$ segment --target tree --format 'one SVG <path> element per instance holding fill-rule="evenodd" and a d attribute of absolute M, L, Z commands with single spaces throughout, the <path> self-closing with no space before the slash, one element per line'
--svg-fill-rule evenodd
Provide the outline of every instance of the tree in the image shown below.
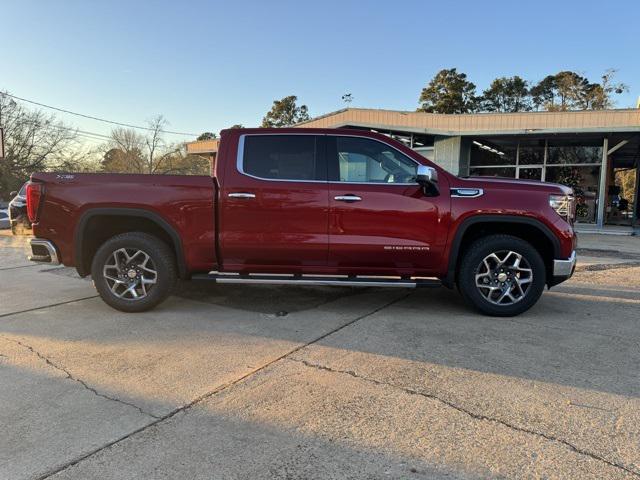
<path fill-rule="evenodd" d="M 473 83 L 467 80 L 466 74 L 462 73 L 458 73 L 456 68 L 444 69 L 437 73 L 427 86 L 423 89 L 419 98 L 421 105 L 417 111 L 421 111 L 435 113 L 469 113 L 475 111 L 477 106 L 476 87 Z"/>
<path fill-rule="evenodd" d="M 101 162 L 103 171 L 123 173 L 173 174 L 208 174 L 210 167 L 208 159 L 201 157 L 187 154 L 185 144 L 170 144 L 165 141 L 163 134 L 168 122 L 160 114 L 149 122 L 150 133 L 142 136 L 133 129 L 121 128 L 114 129 L 111 133 L 111 139 L 105 147 L 105 151 Z"/>
<path fill-rule="evenodd" d="M 5 158 L 0 161 L 0 198 L 7 198 L 10 191 L 17 190 L 29 177 L 32 172 L 53 169 L 60 165 L 76 151 L 78 145 L 77 138 L 77 131 L 61 122 L 53 114 L 49 115 L 37 110 L 29 110 L 4 93 L 0 91 L 0 124 L 4 127 L 5 145 Z"/>
<path fill-rule="evenodd" d="M 159 173 L 166 168 L 163 164 L 179 151 L 179 147 L 167 144 L 163 136 L 163 131 L 168 124 L 162 115 L 158 115 L 148 123 L 151 130 L 151 134 L 147 135 L 144 140 L 145 148 L 145 168 L 148 173 Z"/>
<path fill-rule="evenodd" d="M 94 147 L 88 147 L 78 142 L 76 146 L 57 159 L 50 169 L 58 171 L 68 172 L 89 173 L 101 171 L 100 150 Z"/>
<path fill-rule="evenodd" d="M 555 86 L 556 84 L 554 75 L 548 75 L 537 84 L 530 88 L 530 92 L 535 109 L 543 109 L 549 105 L 554 105 L 555 97 Z"/>
<path fill-rule="evenodd" d="M 104 171 L 118 173 L 146 173 L 144 166 L 145 163 L 143 151 L 144 143 L 144 138 L 133 129 L 121 128 L 117 128 L 111 131 L 111 141 L 107 144 L 107 149 L 103 156 L 102 165 Z"/>
<path fill-rule="evenodd" d="M 205 132 L 200 135 L 197 138 L 198 141 L 212 140 L 217 138 L 217 136 L 215 133 L 209 132 Z"/>
<path fill-rule="evenodd" d="M 613 95 L 628 91 L 628 87 L 622 83 L 614 81 L 615 70 L 609 69 L 602 76 L 602 83 L 591 83 L 586 77 L 571 71 L 562 71 L 554 75 L 547 76 L 530 90 L 534 105 L 539 108 L 551 111 L 578 110 L 594 110 L 611 108 L 615 106 Z"/>
<path fill-rule="evenodd" d="M 572 71 L 561 71 L 554 75 L 549 75 L 531 89 L 532 98 L 536 108 L 542 108 L 549 111 L 554 111 L 577 110 L 584 109 L 584 94 L 589 87 L 589 81 L 584 77 Z"/>
<path fill-rule="evenodd" d="M 593 110 L 610 109 L 615 107 L 615 102 L 612 98 L 614 94 L 621 94 L 629 91 L 629 87 L 625 84 L 621 82 L 615 82 L 614 79 L 617 70 L 613 69 L 607 69 L 601 77 L 601 84 L 590 84 L 587 94 L 588 102 L 588 108 Z"/>
<path fill-rule="evenodd" d="M 210 159 L 202 156 L 186 154 L 186 145 L 182 145 L 169 160 L 168 169 L 166 173 L 185 175 L 210 175 L 211 171 L 211 163 Z"/>
<path fill-rule="evenodd" d="M 148 122 L 150 134 L 142 135 L 130 128 L 117 128 L 111 131 L 111 141 L 107 144 L 108 148 L 104 155 L 102 163 L 104 171 L 126 173 L 165 173 L 169 157 L 177 151 L 178 147 L 174 145 L 169 145 L 164 141 L 163 131 L 168 122 L 160 115 Z"/>
<path fill-rule="evenodd" d="M 241 124 L 235 124 L 229 127 L 227 128 L 232 129 L 241 129 L 246 128 Z"/>
<path fill-rule="evenodd" d="M 481 108 L 483 111 L 496 112 L 512 112 L 527 111 L 531 110 L 531 98 L 528 86 L 528 82 L 517 76 L 496 78 L 484 92 L 481 98 Z"/>
<path fill-rule="evenodd" d="M 263 118 L 261 127 L 266 128 L 274 127 L 278 128 L 291 126 L 301 122 L 309 120 L 308 109 L 306 105 L 296 106 L 297 97 L 294 94 L 283 98 L 280 100 L 275 100 L 271 109 Z"/>

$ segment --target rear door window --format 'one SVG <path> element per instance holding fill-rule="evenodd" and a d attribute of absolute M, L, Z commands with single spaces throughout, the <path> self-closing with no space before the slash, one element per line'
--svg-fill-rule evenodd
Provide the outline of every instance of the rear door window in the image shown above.
<path fill-rule="evenodd" d="M 243 144 L 242 159 L 240 166 L 243 173 L 259 178 L 271 180 L 306 181 L 326 181 L 327 175 L 324 155 L 320 153 L 321 137 L 314 135 L 279 135 L 247 135 L 243 137 Z"/>

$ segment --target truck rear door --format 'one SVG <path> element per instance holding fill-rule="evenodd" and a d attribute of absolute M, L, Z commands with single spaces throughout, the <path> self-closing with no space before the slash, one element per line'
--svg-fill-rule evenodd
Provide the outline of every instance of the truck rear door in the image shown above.
<path fill-rule="evenodd" d="M 326 266 L 328 251 L 328 195 L 327 172 L 323 136 L 310 134 L 251 134 L 240 134 L 236 159 L 228 158 L 219 197 L 220 229 L 220 243 L 224 271 L 277 272 L 279 267 L 288 272 Z"/>

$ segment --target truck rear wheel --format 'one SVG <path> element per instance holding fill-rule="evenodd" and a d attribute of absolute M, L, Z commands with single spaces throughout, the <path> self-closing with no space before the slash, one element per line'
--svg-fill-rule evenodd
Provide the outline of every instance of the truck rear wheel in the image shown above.
<path fill-rule="evenodd" d="M 166 244 L 154 236 L 140 232 L 128 232 L 113 237 L 105 242 L 98 250 L 93 258 L 91 271 L 94 284 L 102 299 L 113 308 L 126 312 L 141 312 L 151 309 L 166 299 L 170 294 L 176 282 L 177 274 L 173 252 Z"/>
<path fill-rule="evenodd" d="M 543 292 L 546 281 L 546 271 L 544 262 L 539 252 L 529 243 L 517 237 L 506 235 L 492 235 L 475 240 L 463 255 L 458 274 L 458 284 L 460 292 L 466 301 L 482 313 L 493 316 L 515 316 L 527 310 L 537 302 Z"/>

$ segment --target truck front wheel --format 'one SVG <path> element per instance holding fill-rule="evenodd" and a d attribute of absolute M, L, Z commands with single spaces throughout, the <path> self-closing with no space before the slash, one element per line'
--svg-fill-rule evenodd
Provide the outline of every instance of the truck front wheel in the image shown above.
<path fill-rule="evenodd" d="M 93 258 L 91 271 L 94 284 L 102 299 L 113 308 L 126 312 L 141 312 L 151 309 L 166 299 L 174 286 L 177 278 L 175 259 L 172 251 L 166 244 L 154 236 L 140 232 L 129 232 L 117 235 L 106 241 L 98 250 Z"/>
<path fill-rule="evenodd" d="M 458 284 L 460 292 L 466 301 L 482 313 L 493 316 L 515 316 L 527 310 L 537 302 L 543 292 L 546 281 L 545 264 L 539 252 L 530 244 L 520 238 L 508 235 L 491 235 L 475 240 L 464 253 L 458 274 Z"/>

